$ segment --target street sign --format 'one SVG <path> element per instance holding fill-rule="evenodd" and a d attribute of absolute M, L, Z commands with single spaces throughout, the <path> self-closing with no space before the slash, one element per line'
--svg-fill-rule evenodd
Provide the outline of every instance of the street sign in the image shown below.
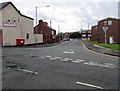
<path fill-rule="evenodd" d="M 108 27 L 104 26 L 102 28 L 105 33 L 108 29 Z"/>
<path fill-rule="evenodd" d="M 104 26 L 102 28 L 105 33 L 105 46 L 107 44 L 107 40 L 106 35 L 107 37 L 106 33 L 108 29 L 108 27 Z"/>

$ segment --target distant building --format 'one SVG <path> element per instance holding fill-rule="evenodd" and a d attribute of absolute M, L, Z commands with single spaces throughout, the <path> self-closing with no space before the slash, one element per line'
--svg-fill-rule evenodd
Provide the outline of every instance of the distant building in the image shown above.
<path fill-rule="evenodd" d="M 4 2 L 6 3 L 1 3 L 0 6 L 0 29 L 1 27 L 0 32 L 0 45 L 5 46 L 11 46 L 22 45 L 33 44 L 34 42 L 33 24 L 33 21 L 34 19 L 24 15 L 20 13 L 20 11 L 14 6 L 12 2 Z"/>
<path fill-rule="evenodd" d="M 82 37 L 81 36 L 82 40 L 91 40 L 91 30 L 83 30 L 81 31 Z"/>
<path fill-rule="evenodd" d="M 46 44 L 52 43 L 56 42 L 56 30 L 55 30 L 50 27 L 49 27 L 47 22 L 43 22 L 43 20 L 39 20 L 39 25 L 38 23 L 37 27 L 35 25 L 34 30 L 35 35 L 36 33 L 36 28 L 37 28 L 37 35 L 42 34 L 43 34 L 43 43 Z"/>
<path fill-rule="evenodd" d="M 69 38 L 72 33 L 73 32 L 65 32 L 67 33 L 63 33 L 63 39 L 68 38 Z"/>
<path fill-rule="evenodd" d="M 102 28 L 104 26 L 108 27 L 108 29 L 106 33 L 106 35 L 107 39 L 106 37 L 107 43 L 120 43 L 120 19 L 108 18 L 106 19 L 104 19 L 98 22 L 98 42 L 103 43 L 105 43 L 105 34 Z"/>

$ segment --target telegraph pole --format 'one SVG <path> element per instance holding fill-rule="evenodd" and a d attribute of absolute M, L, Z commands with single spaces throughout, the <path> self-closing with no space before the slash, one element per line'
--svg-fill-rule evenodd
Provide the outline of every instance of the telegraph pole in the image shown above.
<path fill-rule="evenodd" d="M 36 47 L 37 45 L 37 6 L 36 8 Z"/>

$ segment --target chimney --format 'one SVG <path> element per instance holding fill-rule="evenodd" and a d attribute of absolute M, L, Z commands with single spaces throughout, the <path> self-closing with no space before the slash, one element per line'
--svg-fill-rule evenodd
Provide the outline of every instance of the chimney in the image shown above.
<path fill-rule="evenodd" d="M 43 23 L 46 25 L 48 25 L 48 23 L 46 22 Z"/>
<path fill-rule="evenodd" d="M 39 24 L 43 22 L 43 20 L 39 20 Z"/>

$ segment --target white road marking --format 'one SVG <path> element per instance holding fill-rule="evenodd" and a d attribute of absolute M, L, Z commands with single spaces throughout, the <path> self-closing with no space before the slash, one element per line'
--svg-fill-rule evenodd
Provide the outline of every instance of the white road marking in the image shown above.
<path fill-rule="evenodd" d="M 101 67 L 111 68 L 115 68 L 118 67 L 113 64 L 107 63 L 102 64 L 97 62 L 88 61 L 90 62 L 84 62 L 84 64 L 89 65 Z"/>
<path fill-rule="evenodd" d="M 55 57 L 53 58 L 59 59 L 63 58 L 61 57 Z"/>
<path fill-rule="evenodd" d="M 50 58 L 48 59 L 55 60 L 56 60 L 56 58 Z"/>
<path fill-rule="evenodd" d="M 51 58 L 53 56 L 46 56 L 47 58 Z"/>
<path fill-rule="evenodd" d="M 23 69 L 16 69 L 19 71 L 28 72 L 29 73 L 36 74 L 37 76 L 38 72 L 35 72 Z"/>
<path fill-rule="evenodd" d="M 87 86 L 96 88 L 103 89 L 102 87 L 93 85 L 91 84 L 89 84 L 81 82 L 75 82 L 78 84 Z"/>
<path fill-rule="evenodd" d="M 41 56 L 41 58 L 46 58 L 42 56 Z"/>
<path fill-rule="evenodd" d="M 68 51 L 65 51 L 62 53 L 66 54 L 64 53 L 68 54 L 71 54 L 75 52 L 72 50 Z"/>
<path fill-rule="evenodd" d="M 45 56 L 46 57 L 41 56 L 41 58 L 45 58 L 53 60 L 60 60 L 65 62 L 69 61 L 74 63 L 78 63 L 88 65 L 100 67 L 109 68 L 115 68 L 119 67 L 115 65 L 116 64 L 106 63 L 100 63 L 92 61 L 86 61 L 82 59 L 76 59 L 74 60 L 70 58 L 65 58 L 59 57 Z M 72 49 L 71 51 L 73 51 Z"/>
<path fill-rule="evenodd" d="M 84 60 L 76 59 L 75 61 L 71 61 L 77 63 L 82 63 L 86 61 Z"/>
<path fill-rule="evenodd" d="M 63 61 L 71 61 L 73 59 L 69 58 L 64 58 Z"/>

